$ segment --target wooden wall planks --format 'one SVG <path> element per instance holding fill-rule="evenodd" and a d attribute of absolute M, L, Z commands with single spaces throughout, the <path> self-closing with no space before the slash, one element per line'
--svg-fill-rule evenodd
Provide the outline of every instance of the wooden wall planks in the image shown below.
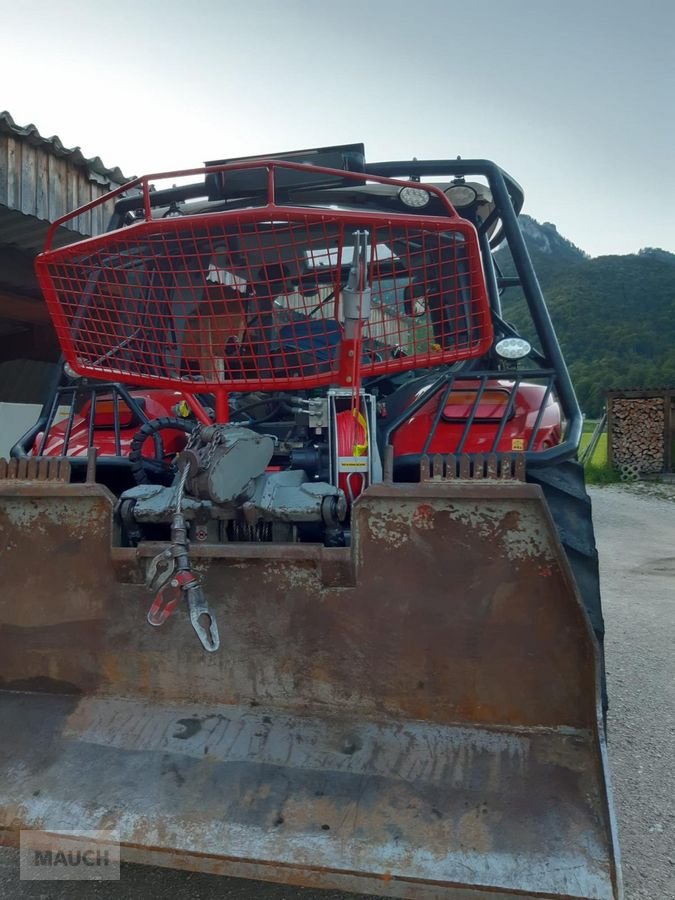
<path fill-rule="evenodd" d="M 61 158 L 49 152 L 49 147 L 34 146 L 19 137 L 0 133 L 0 204 L 44 222 L 50 222 L 91 200 L 101 196 L 118 185 L 111 183 L 105 183 L 100 176 L 92 177 L 85 166 L 74 164 L 69 158 Z M 104 229 L 112 209 L 107 204 L 107 208 L 99 207 L 70 222 L 66 227 L 83 235 L 99 234 Z"/>

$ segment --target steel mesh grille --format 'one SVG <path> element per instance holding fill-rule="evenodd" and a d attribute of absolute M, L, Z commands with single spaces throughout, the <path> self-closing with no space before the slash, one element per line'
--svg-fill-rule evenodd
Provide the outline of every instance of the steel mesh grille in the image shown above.
<path fill-rule="evenodd" d="M 38 261 L 38 272 L 65 357 L 80 373 L 140 384 L 181 384 L 182 389 L 228 388 L 237 390 L 306 388 L 338 381 L 344 333 L 343 291 L 347 280 L 356 230 L 368 232 L 367 282 L 371 290 L 370 318 L 363 321 L 359 354 L 362 376 L 390 373 L 480 356 L 491 343 L 491 326 L 479 252 L 473 228 L 460 220 L 355 213 L 343 210 L 308 211 L 285 207 L 173 217 L 143 222 L 78 244 L 44 253 Z"/>

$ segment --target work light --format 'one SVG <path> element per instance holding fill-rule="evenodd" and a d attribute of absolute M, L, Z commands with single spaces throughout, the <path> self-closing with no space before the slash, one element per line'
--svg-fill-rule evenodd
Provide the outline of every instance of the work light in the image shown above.
<path fill-rule="evenodd" d="M 404 205 L 413 208 L 423 208 L 429 203 L 430 197 L 429 193 L 425 190 L 420 188 L 404 187 L 399 191 L 399 198 Z"/>

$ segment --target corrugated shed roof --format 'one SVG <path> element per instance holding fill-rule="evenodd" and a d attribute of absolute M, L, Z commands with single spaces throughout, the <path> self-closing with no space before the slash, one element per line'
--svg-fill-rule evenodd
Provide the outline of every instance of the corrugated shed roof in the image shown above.
<path fill-rule="evenodd" d="M 132 179 L 125 176 L 118 167 L 110 168 L 106 167 L 98 156 L 86 158 L 79 147 L 69 148 L 65 147 L 58 136 L 43 137 L 33 123 L 23 126 L 17 125 L 8 111 L 0 111 L 0 132 L 22 138 L 32 145 L 47 148 L 56 157 L 67 159 L 75 165 L 85 167 L 91 179 L 101 184 L 111 182 L 121 185 Z"/>

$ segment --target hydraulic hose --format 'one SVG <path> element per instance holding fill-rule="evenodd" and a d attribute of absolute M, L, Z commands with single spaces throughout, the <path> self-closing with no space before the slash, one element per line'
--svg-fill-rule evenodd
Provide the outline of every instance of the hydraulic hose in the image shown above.
<path fill-rule="evenodd" d="M 190 420 L 171 417 L 159 417 L 150 420 L 142 425 L 134 436 L 130 444 L 129 461 L 133 478 L 137 486 L 150 483 L 142 454 L 142 447 L 149 438 L 153 438 L 162 431 L 167 430 L 181 431 L 187 434 L 191 434 L 197 424 Z"/>

